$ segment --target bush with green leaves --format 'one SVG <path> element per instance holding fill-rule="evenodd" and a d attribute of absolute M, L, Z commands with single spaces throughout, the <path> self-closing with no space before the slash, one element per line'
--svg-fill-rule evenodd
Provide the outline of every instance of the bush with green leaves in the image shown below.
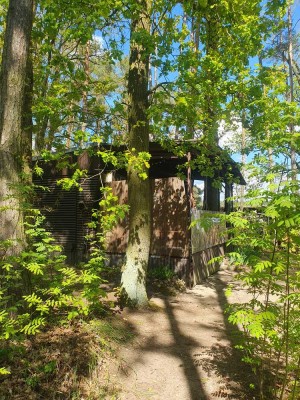
<path fill-rule="evenodd" d="M 0 340 L 20 339 L 28 335 L 33 335 L 39 332 L 47 323 L 57 319 L 62 322 L 85 316 L 92 310 L 99 310 L 102 306 L 101 298 L 107 295 L 100 287 L 102 280 L 101 275 L 105 262 L 105 235 L 125 214 L 127 206 L 119 205 L 117 197 L 112 194 L 111 188 L 104 188 L 99 210 L 95 210 L 93 214 L 93 220 L 90 225 L 96 233 L 89 238 L 91 250 L 89 260 L 76 268 L 67 265 L 65 256 L 62 255 L 62 248 L 55 243 L 51 235 L 44 227 L 44 217 L 36 210 L 27 210 L 26 224 L 26 249 L 17 256 L 3 256 L 0 262 L 1 273 L 0 278 Z M 9 370 L 4 367 L 0 369 L 0 374 L 7 374 Z M 7 247 L 10 243 L 1 243 L 2 247 Z"/>
<path fill-rule="evenodd" d="M 93 282 L 101 283 L 99 275 L 87 268 L 78 270 L 65 264 L 65 256 L 61 255 L 62 248 L 55 244 L 51 235 L 43 226 L 44 217 L 36 210 L 32 210 L 32 215 L 27 217 L 26 224 L 27 248 L 17 256 L 3 257 L 0 263 L 1 271 L 0 281 L 1 286 L 0 339 L 7 339 L 22 334 L 36 334 L 46 323 L 47 319 L 57 313 L 70 320 L 77 315 L 84 315 L 88 313 L 89 305 L 84 296 L 87 286 Z M 80 288 L 80 292 L 75 291 Z"/>
<path fill-rule="evenodd" d="M 235 251 L 230 253 L 232 261 L 241 268 L 238 277 L 251 296 L 248 302 L 241 304 L 236 304 L 230 307 L 229 321 L 242 329 L 244 333 L 244 341 L 239 347 L 244 351 L 244 360 L 252 365 L 259 378 L 261 399 L 285 399 L 286 393 L 290 393 L 289 399 L 299 398 L 300 346 L 300 271 L 299 267 L 300 259 L 300 198 L 293 181 L 286 181 L 279 184 L 275 192 L 273 183 L 271 190 L 265 189 L 260 191 L 260 212 L 254 211 L 238 211 L 226 216 L 226 220 L 231 226 L 231 238 L 228 243 L 235 246 Z M 257 205 L 258 198 L 252 191 L 248 191 L 249 205 Z"/>
<path fill-rule="evenodd" d="M 105 268 L 106 257 L 105 253 L 106 241 L 106 236 L 120 220 L 124 219 L 125 216 L 128 211 L 128 205 L 124 204 L 119 204 L 119 200 L 117 196 L 113 194 L 113 191 L 111 187 L 101 187 L 102 198 L 99 203 L 99 209 L 94 209 L 92 215 L 92 221 L 87 225 L 92 229 L 92 233 L 88 238 L 90 245 L 90 257 L 87 263 L 88 270 L 96 274 L 100 264 L 103 271 Z M 85 296 L 91 303 L 93 307 L 97 307 L 98 303 L 97 300 L 99 293 L 98 283 L 96 281 L 92 281 L 85 291 Z"/>

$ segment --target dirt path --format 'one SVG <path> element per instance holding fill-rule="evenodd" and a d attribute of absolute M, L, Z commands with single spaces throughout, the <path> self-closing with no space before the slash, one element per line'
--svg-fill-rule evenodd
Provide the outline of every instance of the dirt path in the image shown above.
<path fill-rule="evenodd" d="M 240 362 L 240 355 L 233 349 L 238 339 L 238 333 L 235 328 L 229 325 L 224 317 L 224 310 L 228 303 L 224 291 L 228 283 L 233 281 L 233 273 L 229 271 L 221 271 L 203 284 L 175 297 L 153 297 L 151 302 L 155 304 L 155 310 L 137 311 L 124 310 L 122 316 L 134 327 L 136 334 L 135 340 L 121 349 L 119 356 L 121 361 L 110 374 L 110 380 L 114 381 L 121 389 L 118 400 L 188 400 L 241 399 L 250 400 L 256 398 L 255 394 L 249 389 L 249 385 L 254 379 L 246 366 Z M 235 289 L 230 302 L 245 301 L 246 293 L 242 290 Z"/>

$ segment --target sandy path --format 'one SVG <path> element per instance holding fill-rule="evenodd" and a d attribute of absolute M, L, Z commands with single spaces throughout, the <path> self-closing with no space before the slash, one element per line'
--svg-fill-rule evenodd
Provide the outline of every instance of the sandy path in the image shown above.
<path fill-rule="evenodd" d="M 135 311 L 125 310 L 122 315 L 134 328 L 136 333 L 136 340 L 121 349 L 120 356 L 121 361 L 117 369 L 111 372 L 111 378 L 122 390 L 118 397 L 119 400 L 182 400 L 247 399 L 255 399 L 255 395 L 248 390 L 252 378 L 246 366 L 239 361 L 240 357 L 233 348 L 238 336 L 235 328 L 229 325 L 224 317 L 224 309 L 227 305 L 227 300 L 224 291 L 228 283 L 233 281 L 233 273 L 229 271 L 221 271 L 203 284 L 175 297 L 152 298 L 152 302 L 157 306 L 157 310 Z M 246 293 L 242 290 L 235 290 L 230 302 L 245 300 Z"/>

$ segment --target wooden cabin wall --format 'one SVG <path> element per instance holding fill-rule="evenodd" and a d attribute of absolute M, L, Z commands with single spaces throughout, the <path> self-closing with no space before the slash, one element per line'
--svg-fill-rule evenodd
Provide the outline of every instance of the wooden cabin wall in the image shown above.
<path fill-rule="evenodd" d="M 44 186 L 47 190 L 36 189 L 36 205 L 46 217 L 46 228 L 53 233 L 56 242 L 64 247 L 64 252 L 69 263 L 74 264 L 87 259 L 89 255 L 89 244 L 85 236 L 90 233 L 87 223 L 91 221 L 93 208 L 99 207 L 101 181 L 100 174 L 102 173 L 103 182 L 105 173 L 112 172 L 103 162 L 100 157 L 87 151 L 77 156 L 75 152 L 67 152 L 63 158 L 58 161 L 45 162 L 36 159 L 33 163 L 42 164 L 44 171 L 43 177 L 34 177 L 33 181 L 37 185 Z M 149 173 L 151 178 L 164 177 L 163 179 L 151 179 L 153 204 L 152 213 L 152 237 L 149 264 L 150 268 L 157 268 L 167 266 L 173 269 L 180 277 L 185 278 L 189 272 L 189 234 L 188 230 L 190 218 L 184 182 L 178 178 L 169 176 L 177 173 L 177 166 L 186 162 L 185 158 L 181 159 L 163 149 L 156 143 L 150 144 L 152 157 Z M 110 265 L 121 265 L 124 261 L 124 257 L 128 240 L 127 233 L 128 220 L 125 218 L 107 237 L 107 252 Z M 213 256 L 222 254 L 223 248 L 223 243 L 215 242 L 204 248 L 195 250 L 193 255 L 194 273 L 194 283 L 198 283 L 213 271 L 216 265 L 207 268 L 207 261 Z M 58 179 L 65 177 L 71 177 L 73 172 L 71 166 L 61 169 L 57 166 L 77 164 L 80 169 L 88 171 L 89 177 L 81 181 L 83 191 L 74 188 L 69 191 L 62 190 L 56 183 Z M 208 210 L 220 210 L 219 190 L 214 188 L 211 180 L 202 176 L 199 171 L 193 171 L 194 175 L 193 179 L 203 179 L 207 181 L 204 199 L 204 208 Z M 127 202 L 127 186 L 126 181 L 112 181 L 113 192 L 119 197 L 121 203 Z M 244 180 L 234 163 L 229 162 L 230 169 L 243 185 Z M 115 171 L 115 177 L 123 180 L 126 176 L 126 169 Z M 226 184 L 226 197 L 230 197 L 232 193 L 232 185 Z M 225 176 L 227 163 L 220 172 L 220 177 Z M 225 209 L 228 213 L 232 208 L 232 203 L 228 202 Z"/>
<path fill-rule="evenodd" d="M 187 210 L 184 182 L 178 178 L 172 178 L 151 180 L 152 196 L 153 203 L 152 208 L 152 234 L 149 264 L 150 268 L 157 268 L 163 266 L 168 266 L 174 270 L 179 276 L 184 276 L 188 258 L 188 225 Z M 128 235 L 128 219 L 126 218 L 107 235 L 107 252 L 110 256 L 110 263 L 115 264 L 121 264 L 126 250 Z M 126 181 L 114 181 L 109 184 L 113 189 L 113 193 L 117 195 L 121 204 L 126 203 L 128 194 L 127 184 Z"/>
<path fill-rule="evenodd" d="M 122 254 L 126 252 L 126 250 L 128 239 L 128 228 L 127 230 L 128 222 L 128 215 L 123 220 L 119 222 L 117 226 L 112 229 L 112 231 L 107 234 L 106 239 L 106 251 L 111 254 Z M 112 187 L 113 194 L 119 198 L 119 204 L 123 204 L 127 203 L 128 195 L 128 187 L 126 181 L 122 180 L 123 181 L 114 181 L 107 183 L 107 187 L 108 186 Z"/>
<path fill-rule="evenodd" d="M 46 229 L 53 234 L 56 244 L 61 245 L 64 249 L 64 253 L 67 257 L 67 262 L 71 264 L 75 264 L 81 261 L 86 257 L 88 250 L 88 243 L 86 237 L 91 231 L 87 225 L 92 220 L 92 209 L 97 208 L 100 198 L 100 185 L 98 176 L 91 176 L 81 180 L 80 184 L 83 190 L 79 191 L 76 187 L 68 191 L 63 189 L 57 185 L 58 176 L 54 177 L 49 174 L 42 177 L 34 177 L 34 184 L 37 185 L 35 204 L 46 218 Z M 63 174 L 58 178 L 64 178 Z"/>
<path fill-rule="evenodd" d="M 98 175 L 92 175 L 81 181 L 82 191 L 74 188 L 69 191 L 62 190 L 56 183 L 58 179 L 68 175 L 54 176 L 50 174 L 34 178 L 34 184 L 47 187 L 47 190 L 37 189 L 36 204 L 46 218 L 46 229 L 53 233 L 56 243 L 64 246 L 64 253 L 67 257 L 67 261 L 71 264 L 75 264 L 88 258 L 89 250 L 89 245 L 85 236 L 91 232 L 86 223 L 91 221 L 93 209 L 99 207 L 100 193 L 100 180 Z M 189 219 L 184 182 L 175 177 L 170 178 L 151 180 L 153 205 L 152 210 L 152 235 L 149 268 L 157 268 L 168 266 L 181 278 L 185 279 L 189 263 L 189 237 L 188 233 Z M 218 268 L 218 264 L 207 265 L 208 260 L 224 253 L 224 241 L 213 241 L 213 243 L 205 243 L 204 248 L 194 249 L 193 259 L 194 269 L 194 284 L 199 283 Z M 123 265 L 128 237 L 128 218 L 124 218 L 106 237 L 108 261 L 108 265 Z M 108 184 L 113 188 L 113 193 L 118 196 L 120 203 L 127 202 L 128 191 L 126 181 L 114 181 Z"/>
<path fill-rule="evenodd" d="M 217 257 L 224 256 L 225 252 L 225 244 L 218 244 L 192 254 L 194 267 L 193 281 L 194 285 L 200 284 L 207 278 L 218 271 L 220 268 L 220 264 L 216 261 L 212 263 L 209 263 L 210 260 Z"/>
<path fill-rule="evenodd" d="M 189 225 L 187 201 L 185 191 L 184 182 L 177 177 L 165 179 L 158 179 L 152 182 L 153 204 L 152 227 L 152 233 L 151 254 L 156 255 L 172 257 L 188 257 L 188 231 Z"/>
<path fill-rule="evenodd" d="M 56 243 L 64 247 L 64 252 L 69 263 L 74 264 L 83 260 L 88 256 L 88 242 L 85 237 L 90 231 L 86 224 L 91 221 L 92 208 L 97 208 L 100 198 L 100 182 L 98 176 L 91 176 L 81 181 L 82 192 L 76 188 L 66 191 L 57 185 L 57 180 L 69 176 L 69 174 L 53 175 L 49 169 L 43 177 L 34 177 L 34 183 L 38 186 L 43 187 L 47 189 L 36 188 L 36 204 L 46 218 L 46 228 L 52 233 Z M 188 223 L 184 184 L 180 179 L 176 178 L 151 180 L 153 205 L 152 214 L 152 233 L 150 265 L 154 268 L 164 265 L 169 266 L 180 275 L 184 276 L 184 271 L 186 267 L 188 254 Z M 128 239 L 128 218 L 124 218 L 107 236 L 107 252 L 112 260 L 121 262 L 125 253 Z M 108 184 L 113 187 L 113 193 L 117 195 L 121 204 L 127 202 L 128 191 L 126 181 L 114 181 Z"/>

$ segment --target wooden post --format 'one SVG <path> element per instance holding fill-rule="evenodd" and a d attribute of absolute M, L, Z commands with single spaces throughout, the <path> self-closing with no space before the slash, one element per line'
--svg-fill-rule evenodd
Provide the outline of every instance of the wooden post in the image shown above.
<path fill-rule="evenodd" d="M 233 194 L 233 185 L 229 183 L 225 183 L 225 213 L 228 214 L 232 212 L 233 210 L 233 202 L 232 198 Z M 229 199 L 231 200 L 228 200 Z"/>
<path fill-rule="evenodd" d="M 220 193 L 219 189 L 214 187 L 213 184 L 213 179 L 207 177 L 205 181 L 204 200 L 204 210 L 215 211 L 220 211 Z"/>

